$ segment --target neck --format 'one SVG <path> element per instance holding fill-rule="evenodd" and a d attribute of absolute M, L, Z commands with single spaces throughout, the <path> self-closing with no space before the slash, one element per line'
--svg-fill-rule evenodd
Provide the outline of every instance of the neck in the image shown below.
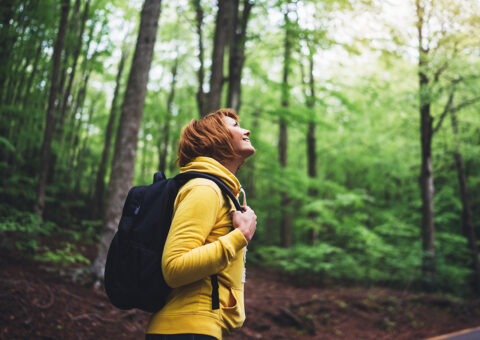
<path fill-rule="evenodd" d="M 234 160 L 230 161 L 223 161 L 220 163 L 232 173 L 235 174 L 238 170 L 240 167 L 242 163 Z"/>

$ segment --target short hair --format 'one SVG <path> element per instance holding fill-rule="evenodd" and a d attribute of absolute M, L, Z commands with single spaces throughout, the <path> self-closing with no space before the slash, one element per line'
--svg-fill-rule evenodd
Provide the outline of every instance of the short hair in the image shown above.
<path fill-rule="evenodd" d="M 239 122 L 239 116 L 231 109 L 220 109 L 205 116 L 198 120 L 193 119 L 183 128 L 179 143 L 177 163 L 181 168 L 191 162 L 195 158 L 201 156 L 205 156 L 213 158 L 220 162 L 224 160 L 232 160 L 239 156 L 234 150 L 232 143 L 232 135 L 223 119 L 225 117 L 230 117 Z"/>

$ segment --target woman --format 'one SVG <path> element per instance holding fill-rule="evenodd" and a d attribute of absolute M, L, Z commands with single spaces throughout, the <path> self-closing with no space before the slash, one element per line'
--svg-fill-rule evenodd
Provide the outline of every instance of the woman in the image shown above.
<path fill-rule="evenodd" d="M 163 309 L 152 315 L 147 330 L 146 339 L 193 339 L 197 340 L 210 339 L 222 339 L 222 336 L 243 325 L 245 318 L 243 298 L 244 266 L 245 249 L 256 229 L 256 216 L 253 210 L 247 206 L 242 206 L 243 212 L 236 211 L 230 201 L 225 199 L 219 187 L 212 181 L 202 178 L 195 178 L 186 183 L 179 191 L 174 204 L 174 215 L 162 258 L 162 268 L 167 284 L 173 288 Z M 255 151 L 249 140 L 250 131 L 240 128 L 238 116 L 230 109 L 221 109 L 198 120 L 193 120 L 184 128 L 180 141 L 177 161 L 182 172 L 193 171 L 210 173 L 224 181 L 235 195 L 239 194 L 241 186 L 234 174 Z M 220 309 L 212 309 L 212 282 L 210 276 L 217 273 Z"/>

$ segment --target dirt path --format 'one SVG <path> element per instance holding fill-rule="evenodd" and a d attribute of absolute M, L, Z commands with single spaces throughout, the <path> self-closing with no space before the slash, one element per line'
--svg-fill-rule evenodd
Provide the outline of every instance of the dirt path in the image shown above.
<path fill-rule="evenodd" d="M 480 325 L 480 301 L 458 302 L 439 296 L 417 294 L 387 289 L 334 288 L 299 288 L 281 280 L 279 274 L 268 274 L 261 270 L 249 269 L 245 298 L 247 310 L 247 320 L 243 328 L 227 339 L 419 339 L 455 331 L 460 329 L 476 327 Z M 0 251 L 0 339 L 143 339 L 143 332 L 149 315 L 140 311 L 119 311 L 110 305 L 103 291 L 75 283 L 66 274 L 31 261 L 17 258 Z"/>

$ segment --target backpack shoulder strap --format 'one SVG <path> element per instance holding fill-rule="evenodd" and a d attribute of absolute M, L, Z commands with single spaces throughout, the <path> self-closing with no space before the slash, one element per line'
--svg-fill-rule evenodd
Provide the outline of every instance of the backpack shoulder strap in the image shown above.
<path fill-rule="evenodd" d="M 235 206 L 236 210 L 242 211 L 241 207 L 237 199 L 233 194 L 228 186 L 220 179 L 216 176 L 211 174 L 192 171 L 181 173 L 174 177 L 176 180 L 181 182 L 181 185 L 185 184 L 188 180 L 195 178 L 205 178 L 210 180 L 216 183 L 221 190 L 223 194 L 231 200 Z"/>

